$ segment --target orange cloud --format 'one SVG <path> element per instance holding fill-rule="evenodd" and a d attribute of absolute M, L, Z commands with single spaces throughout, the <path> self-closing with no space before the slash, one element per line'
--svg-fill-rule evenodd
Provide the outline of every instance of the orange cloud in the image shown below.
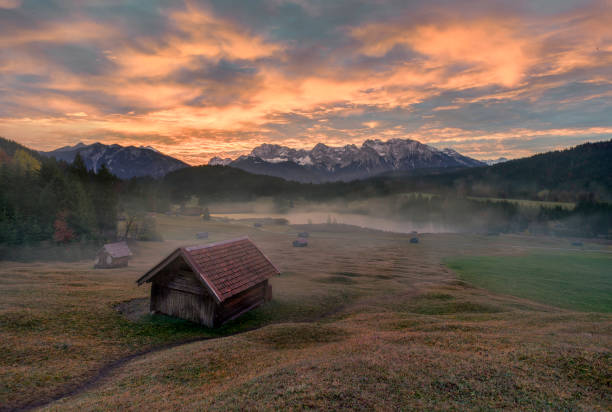
<path fill-rule="evenodd" d="M 532 62 L 530 42 L 529 38 L 518 29 L 519 22 L 510 19 L 493 18 L 471 21 L 454 21 L 405 26 L 376 23 L 355 29 L 351 33 L 362 45 L 361 51 L 366 55 L 379 57 L 384 55 L 397 45 L 408 47 L 423 56 L 423 60 L 419 60 L 418 64 L 430 69 L 462 64 L 470 64 L 470 70 L 479 74 L 480 85 L 494 83 L 509 87 L 517 85 Z"/>
<path fill-rule="evenodd" d="M 66 22 L 59 22 L 51 24 L 38 28 L 23 27 L 0 36 L 0 47 L 13 47 L 30 43 L 38 42 L 45 43 L 75 43 L 90 40 L 101 40 L 117 34 L 112 28 L 89 20 L 83 20 L 66 24 Z"/>
<path fill-rule="evenodd" d="M 205 10 L 189 4 L 186 10 L 173 13 L 168 17 L 174 26 L 179 30 L 180 34 L 173 34 L 165 37 L 162 42 L 153 42 L 144 49 L 127 49 L 108 52 L 122 67 L 120 74 L 125 76 L 142 77 L 156 77 L 168 74 L 175 70 L 192 66 L 194 58 L 209 58 L 218 60 L 224 58 L 249 60 L 272 55 L 282 49 L 279 45 L 265 41 L 262 37 L 249 32 L 226 21 L 220 20 Z"/>

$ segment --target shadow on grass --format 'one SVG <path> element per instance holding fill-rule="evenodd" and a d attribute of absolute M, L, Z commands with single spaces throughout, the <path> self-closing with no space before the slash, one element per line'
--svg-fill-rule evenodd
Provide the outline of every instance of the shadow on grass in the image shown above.
<path fill-rule="evenodd" d="M 319 322 L 332 317 L 355 297 L 345 293 L 335 295 L 313 298 L 299 302 L 290 302 L 278 300 L 273 300 L 217 328 L 211 328 L 188 321 L 160 314 L 146 314 L 135 321 L 131 321 L 118 314 L 120 318 L 119 324 L 123 330 L 123 336 L 140 343 L 147 340 L 157 343 L 167 341 L 187 340 L 195 337 L 209 338 L 222 337 L 257 329 L 270 324 Z"/>

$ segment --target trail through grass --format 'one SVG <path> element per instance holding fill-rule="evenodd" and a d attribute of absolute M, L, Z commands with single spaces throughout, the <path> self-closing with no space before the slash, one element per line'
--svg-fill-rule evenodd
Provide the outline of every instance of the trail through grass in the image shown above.
<path fill-rule="evenodd" d="M 562 254 L 531 254 L 524 256 L 482 256 L 457 258 L 446 260 L 447 265 L 458 273 L 462 280 L 497 293 L 508 294 L 563 308 L 584 311 L 612 313 L 612 256 L 601 253 L 564 253 Z"/>

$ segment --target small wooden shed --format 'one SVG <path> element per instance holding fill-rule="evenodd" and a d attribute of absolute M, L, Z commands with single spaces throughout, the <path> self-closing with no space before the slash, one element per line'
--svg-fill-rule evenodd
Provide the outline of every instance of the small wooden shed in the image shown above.
<path fill-rule="evenodd" d="M 95 259 L 94 266 L 96 268 L 115 268 L 128 266 L 128 262 L 132 254 L 126 242 L 117 242 L 113 243 L 105 244 L 98 252 Z"/>
<path fill-rule="evenodd" d="M 275 275 L 279 275 L 279 271 L 261 251 L 246 237 L 204 245 L 180 247 L 136 281 L 140 285 L 149 281 L 151 285 L 150 311 L 184 319 L 212 327 L 216 327 L 239 316 L 271 299 L 272 291 L 268 279 Z"/>

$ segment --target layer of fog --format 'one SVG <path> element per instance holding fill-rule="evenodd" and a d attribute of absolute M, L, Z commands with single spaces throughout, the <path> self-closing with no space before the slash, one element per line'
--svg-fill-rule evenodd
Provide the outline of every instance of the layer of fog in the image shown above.
<path fill-rule="evenodd" d="M 431 222 L 427 223 L 402 221 L 373 216 L 349 213 L 309 212 L 269 213 L 229 213 L 213 214 L 212 217 L 221 217 L 233 219 L 253 219 L 280 218 L 288 220 L 289 224 L 295 225 L 314 224 L 345 224 L 370 229 L 400 233 L 410 233 L 415 231 L 421 233 L 450 233 L 455 231 L 452 228 Z"/>
<path fill-rule="evenodd" d="M 370 229 L 400 233 L 409 233 L 413 232 L 426 233 L 454 233 L 459 232 L 455 227 L 438 222 L 428 221 L 416 221 L 399 217 L 395 208 L 403 196 L 396 196 L 387 198 L 330 202 L 279 202 L 272 199 L 262 199 L 251 202 L 237 202 L 219 203 L 211 205 L 210 210 L 212 216 L 222 218 L 255 220 L 268 218 L 275 219 L 285 219 L 291 224 L 297 225 L 314 224 L 345 224 Z"/>

